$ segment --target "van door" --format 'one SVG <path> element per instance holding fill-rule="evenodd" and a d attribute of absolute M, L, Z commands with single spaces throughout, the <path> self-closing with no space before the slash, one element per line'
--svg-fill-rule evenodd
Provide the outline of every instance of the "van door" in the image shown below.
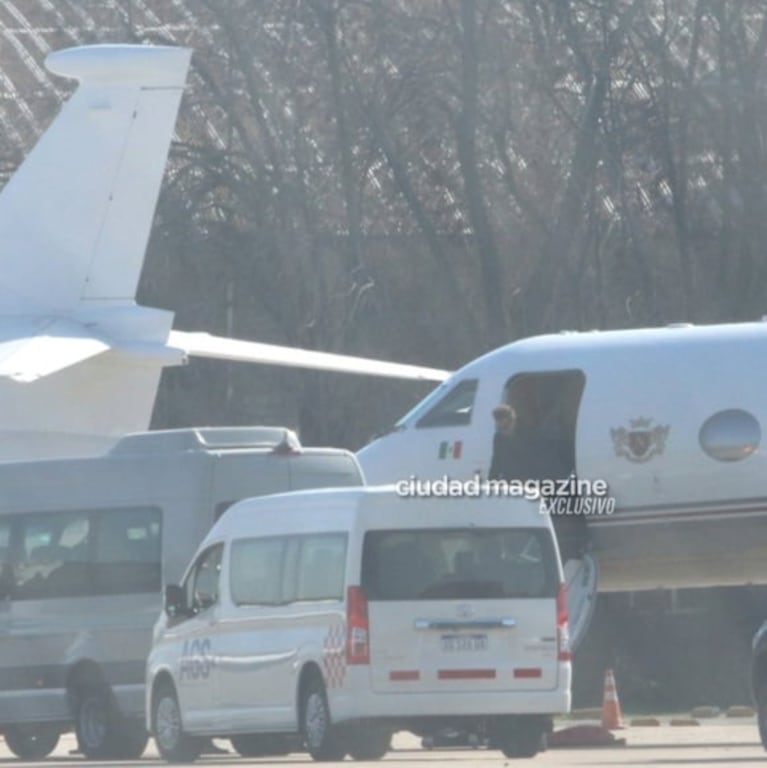
<path fill-rule="evenodd" d="M 66 666 L 75 642 L 82 636 L 87 617 L 83 612 L 83 605 L 90 585 L 87 568 L 88 550 L 92 525 L 90 515 L 85 512 L 41 512 L 14 516 L 11 551 L 12 590 L 8 632 L 3 647 L 3 660 L 13 671 L 12 683 L 6 687 L 14 689 L 12 722 L 30 718 L 30 711 L 38 721 L 67 718 L 69 711 L 65 688 Z"/>
<path fill-rule="evenodd" d="M 347 542 L 346 532 L 308 534 L 239 539 L 232 542 L 229 559 L 229 583 L 232 611 L 228 621 L 223 623 L 219 639 L 221 643 L 220 684 L 222 712 L 231 731 L 253 732 L 272 729 L 283 730 L 295 727 L 295 676 L 302 654 L 321 656 L 330 635 L 338 638 L 339 652 L 343 646 L 343 597 Z"/>
<path fill-rule="evenodd" d="M 285 724 L 291 701 L 291 679 L 296 658 L 295 638 L 287 636 L 290 625 L 290 598 L 284 598 L 284 571 L 289 567 L 285 562 L 295 560 L 295 546 L 285 535 L 271 537 L 238 539 L 231 543 L 228 561 L 228 579 L 232 613 L 222 626 L 219 638 L 221 659 L 218 670 L 221 696 L 220 703 L 221 711 L 231 729 L 247 732 Z"/>
<path fill-rule="evenodd" d="M 216 634 L 220 604 L 220 578 L 223 544 L 216 544 L 202 552 L 198 557 L 184 584 L 189 615 L 174 627 L 167 631 L 165 640 L 176 644 L 174 677 L 177 682 L 178 697 L 184 723 L 190 730 L 204 730 L 217 726 L 217 651 Z"/>
<path fill-rule="evenodd" d="M 366 534 L 363 553 L 363 589 L 368 599 L 372 685 L 376 692 L 408 691 L 419 692 L 551 690 L 558 686 L 556 597 L 559 586 L 558 562 L 550 530 L 543 528 L 479 528 L 370 531 Z"/>

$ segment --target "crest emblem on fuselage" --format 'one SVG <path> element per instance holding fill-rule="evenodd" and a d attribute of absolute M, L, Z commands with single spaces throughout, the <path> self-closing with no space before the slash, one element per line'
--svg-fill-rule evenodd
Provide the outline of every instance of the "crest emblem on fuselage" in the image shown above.
<path fill-rule="evenodd" d="M 651 418 L 640 417 L 636 419 L 630 419 L 628 428 L 624 427 L 611 428 L 610 432 L 616 456 L 625 458 L 632 462 L 643 463 L 660 454 L 664 451 L 667 437 L 671 426 L 655 424 Z"/>

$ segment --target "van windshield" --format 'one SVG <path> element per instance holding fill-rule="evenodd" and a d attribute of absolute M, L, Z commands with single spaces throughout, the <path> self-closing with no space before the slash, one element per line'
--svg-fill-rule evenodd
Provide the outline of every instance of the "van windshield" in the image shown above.
<path fill-rule="evenodd" d="M 555 597 L 559 580 L 556 554 L 550 532 L 544 528 L 465 528 L 461 529 L 422 529 L 370 531 L 365 536 L 362 567 L 362 586 L 369 600 L 433 600 L 491 598 L 536 598 Z"/>

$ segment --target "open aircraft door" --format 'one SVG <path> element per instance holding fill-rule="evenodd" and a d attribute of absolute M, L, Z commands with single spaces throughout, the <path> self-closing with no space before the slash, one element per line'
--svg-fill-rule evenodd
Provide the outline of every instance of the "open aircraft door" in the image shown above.
<path fill-rule="evenodd" d="M 598 585 L 598 566 L 592 555 L 586 554 L 579 558 L 568 560 L 564 565 L 564 576 L 567 587 L 568 603 L 568 618 L 570 634 L 570 644 L 573 651 L 577 650 L 589 627 L 596 602 Z"/>

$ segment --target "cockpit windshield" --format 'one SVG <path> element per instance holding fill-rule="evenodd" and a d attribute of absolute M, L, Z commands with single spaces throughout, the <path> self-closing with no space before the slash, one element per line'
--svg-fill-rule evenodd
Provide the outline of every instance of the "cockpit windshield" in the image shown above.
<path fill-rule="evenodd" d="M 456 382 L 449 381 L 442 384 L 434 390 L 401 419 L 397 423 L 393 429 L 399 429 L 409 424 L 414 424 L 418 428 L 469 424 L 478 385 L 478 379 L 466 379 Z"/>

